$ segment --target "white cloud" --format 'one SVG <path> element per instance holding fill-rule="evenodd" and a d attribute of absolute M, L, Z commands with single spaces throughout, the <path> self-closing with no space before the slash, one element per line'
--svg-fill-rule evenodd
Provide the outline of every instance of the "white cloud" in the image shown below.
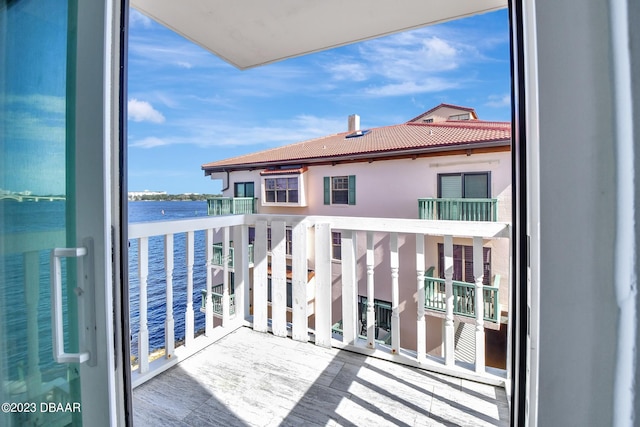
<path fill-rule="evenodd" d="M 363 63 L 355 62 L 350 63 L 344 62 L 343 63 L 331 64 L 327 67 L 328 71 L 333 75 L 333 79 L 338 80 L 365 81 L 368 77 L 367 69 Z"/>
<path fill-rule="evenodd" d="M 460 85 L 453 80 L 442 79 L 436 78 L 431 78 L 420 82 L 412 81 L 407 81 L 368 88 L 363 92 L 373 96 L 402 96 L 416 94 L 438 92 L 455 88 Z"/>
<path fill-rule="evenodd" d="M 130 144 L 131 147 L 152 148 L 162 146 L 171 145 L 171 142 L 164 139 L 159 138 L 155 137 L 148 137 Z"/>
<path fill-rule="evenodd" d="M 182 68 L 189 69 L 193 68 L 193 65 L 191 63 L 184 61 L 179 61 L 175 63 Z"/>
<path fill-rule="evenodd" d="M 150 28 L 152 25 L 152 20 L 148 17 L 137 11 L 133 9 L 130 9 L 129 19 L 129 23 L 131 27 L 135 27 Z"/>
<path fill-rule="evenodd" d="M 509 94 L 505 94 L 507 95 L 490 95 L 489 97 L 489 101 L 484 104 L 487 106 L 497 108 L 506 107 L 511 105 L 511 98 Z"/>
<path fill-rule="evenodd" d="M 153 108 L 151 104 L 145 101 L 140 101 L 137 99 L 133 98 L 128 101 L 128 118 L 136 122 L 148 121 L 155 123 L 162 123 L 165 121 L 165 117 L 160 112 Z"/>

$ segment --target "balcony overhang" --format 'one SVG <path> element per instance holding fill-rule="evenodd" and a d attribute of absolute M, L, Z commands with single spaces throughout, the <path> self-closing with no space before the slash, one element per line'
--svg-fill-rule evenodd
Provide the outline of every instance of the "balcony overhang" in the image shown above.
<path fill-rule="evenodd" d="M 386 0 L 353 0 L 346 2 L 338 0 L 315 1 L 285 0 L 274 2 L 255 0 L 239 0 L 231 2 L 220 0 L 132 0 L 131 5 L 141 12 L 213 53 L 238 68 L 245 69 L 381 36 L 508 7 L 506 0 L 409 0 L 390 2 Z"/>

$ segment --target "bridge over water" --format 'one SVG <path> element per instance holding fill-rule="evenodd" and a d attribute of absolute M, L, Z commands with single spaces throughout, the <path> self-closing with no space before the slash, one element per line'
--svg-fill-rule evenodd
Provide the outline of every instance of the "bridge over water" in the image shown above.
<path fill-rule="evenodd" d="M 66 200 L 66 196 L 46 196 L 32 195 L 10 194 L 0 194 L 0 200 L 5 200 L 5 199 L 18 201 L 19 202 L 23 202 L 27 201 L 30 202 L 49 201 L 53 201 Z"/>

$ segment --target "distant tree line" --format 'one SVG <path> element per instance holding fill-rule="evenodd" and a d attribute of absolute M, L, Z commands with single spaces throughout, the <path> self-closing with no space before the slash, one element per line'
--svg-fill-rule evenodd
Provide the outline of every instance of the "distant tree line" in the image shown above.
<path fill-rule="evenodd" d="M 133 196 L 128 200 L 135 201 L 205 201 L 210 198 L 219 197 L 222 195 L 216 194 L 217 195 L 211 194 L 154 194 L 150 195 L 145 195 Z"/>

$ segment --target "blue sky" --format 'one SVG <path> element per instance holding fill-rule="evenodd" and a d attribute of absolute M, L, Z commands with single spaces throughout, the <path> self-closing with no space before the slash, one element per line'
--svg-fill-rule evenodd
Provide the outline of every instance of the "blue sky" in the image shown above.
<path fill-rule="evenodd" d="M 476 16 L 313 54 L 241 72 L 210 53 L 132 9 L 130 17 L 128 103 L 129 191 L 153 190 L 174 193 L 218 193 L 221 183 L 205 177 L 199 166 L 205 163 L 347 130 L 347 115 L 360 114 L 362 129 L 402 123 L 443 102 L 475 108 L 481 120 L 510 121 L 510 87 L 508 18 L 506 10 Z"/>

